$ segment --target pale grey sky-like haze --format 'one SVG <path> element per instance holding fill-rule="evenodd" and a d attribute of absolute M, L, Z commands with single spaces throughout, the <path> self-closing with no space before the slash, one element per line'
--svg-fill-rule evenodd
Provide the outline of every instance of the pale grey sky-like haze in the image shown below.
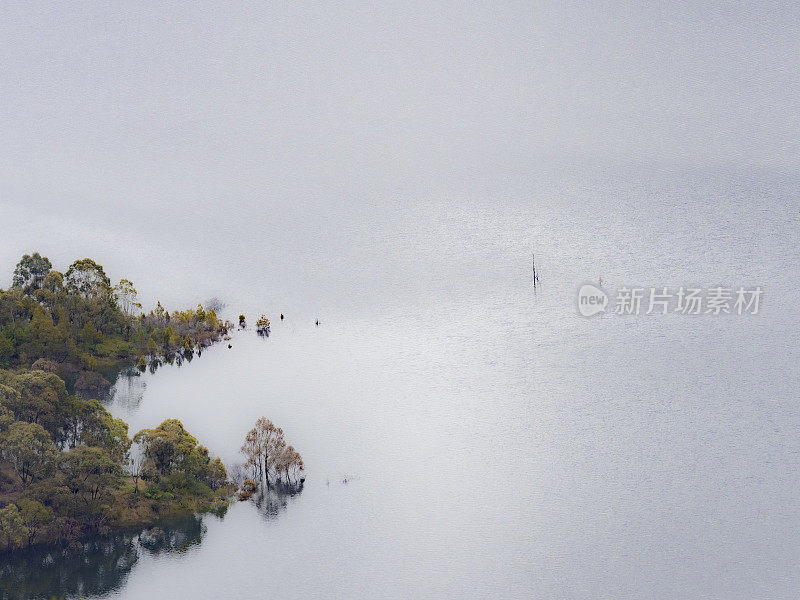
<path fill-rule="evenodd" d="M 0 257 L 10 267 L 24 251 L 42 250 L 63 270 L 77 256 L 95 256 L 117 274 L 140 281 L 146 297 L 145 268 L 158 269 L 167 254 L 228 252 L 245 267 L 257 235 L 286 238 L 281 247 L 318 242 L 320 257 L 346 251 L 321 231 L 365 227 L 356 236 L 383 228 L 371 223 L 401 215 L 408 200 L 459 202 L 467 197 L 512 198 L 524 203 L 543 192 L 539 172 L 552 166 L 569 171 L 600 165 L 655 168 L 791 171 L 800 164 L 800 9 L 796 3 L 600 2 L 415 2 L 59 3 L 3 1 L 0 22 L 0 209 L 12 226 Z M 142 262 L 134 266 L 115 258 L 126 248 Z M 166 270 L 152 278 L 174 278 Z M 251 235 L 236 230 L 246 222 Z"/>
<path fill-rule="evenodd" d="M 80 3 L 3 2 L 0 23 L 0 127 L 4 133 L 0 162 L 0 190 L 3 202 L 112 204 L 160 204 L 172 199 L 221 200 L 231 196 L 255 202 L 261 192 L 281 201 L 295 197 L 318 198 L 331 190 L 345 195 L 470 188 L 480 184 L 499 191 L 542 163 L 565 161 L 683 164 L 738 164 L 774 168 L 797 167 L 800 150 L 797 133 L 800 122 L 800 9 L 796 3 L 662 2 L 646 7 L 636 2 L 347 2 L 135 3 L 98 2 Z"/>

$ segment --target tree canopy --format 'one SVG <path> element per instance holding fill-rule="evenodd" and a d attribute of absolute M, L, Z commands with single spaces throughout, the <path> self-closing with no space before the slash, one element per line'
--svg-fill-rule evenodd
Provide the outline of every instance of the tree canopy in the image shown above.
<path fill-rule="evenodd" d="M 46 276 L 50 271 L 52 267 L 51 262 L 45 257 L 40 256 L 39 252 L 35 252 L 31 255 L 25 254 L 16 266 L 13 276 L 13 285 L 24 289 L 27 294 L 41 288 Z"/>
<path fill-rule="evenodd" d="M 286 485 L 295 485 L 301 482 L 304 469 L 304 464 L 301 456 L 294 448 L 286 443 L 283 430 L 264 417 L 260 417 L 253 428 L 248 432 L 241 450 L 247 459 L 245 466 L 251 469 L 254 479 L 265 480 L 269 487 L 271 480 Z"/>
<path fill-rule="evenodd" d="M 125 278 L 113 287 L 102 266 L 88 258 L 75 261 L 64 275 L 53 269 L 49 259 L 35 253 L 23 256 L 13 272 L 13 288 L 0 291 L 0 547 L 11 549 L 44 541 L 72 541 L 86 535 L 156 517 L 161 510 L 198 510 L 222 499 L 228 474 L 220 459 L 214 457 L 175 419 L 168 419 L 155 428 L 144 430 L 133 436 L 138 445 L 133 453 L 128 424 L 112 415 L 98 400 L 84 397 L 109 385 L 98 368 L 118 368 L 141 360 L 140 365 L 177 357 L 190 359 L 192 354 L 225 335 L 228 326 L 209 308 L 167 311 L 160 303 L 148 314 L 142 313 L 135 286 Z M 139 493 L 139 475 L 149 483 L 144 495 Z"/>
<path fill-rule="evenodd" d="M 191 358 L 192 354 L 218 340 L 227 332 L 228 324 L 220 321 L 214 310 L 198 305 L 197 309 L 179 310 L 170 313 L 158 302 L 156 309 L 145 315 L 136 289 L 130 280 L 123 278 L 113 287 L 103 267 L 90 258 L 75 260 L 64 275 L 54 270 L 48 258 L 35 254 L 23 256 L 14 271 L 12 289 L 0 291 L 0 367 L 29 366 L 43 357 L 58 365 L 73 365 L 80 369 L 94 370 L 102 366 L 146 356 L 154 363 L 162 357 L 167 360 Z"/>

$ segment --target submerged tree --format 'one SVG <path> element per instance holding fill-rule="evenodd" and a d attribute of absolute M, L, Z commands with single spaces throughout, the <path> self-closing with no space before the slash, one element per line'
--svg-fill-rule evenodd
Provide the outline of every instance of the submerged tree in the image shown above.
<path fill-rule="evenodd" d="M 269 336 L 270 330 L 270 322 L 268 318 L 263 314 L 256 322 L 256 330 L 258 334 L 262 335 Z"/>
<path fill-rule="evenodd" d="M 246 466 L 251 469 L 254 477 L 265 481 L 269 487 L 271 477 L 274 482 L 289 485 L 295 485 L 302 482 L 302 474 L 304 466 L 301 456 L 292 446 L 287 446 L 282 429 L 277 427 L 268 419 L 262 417 L 257 420 L 254 428 L 248 432 L 241 450 L 246 457 Z"/>

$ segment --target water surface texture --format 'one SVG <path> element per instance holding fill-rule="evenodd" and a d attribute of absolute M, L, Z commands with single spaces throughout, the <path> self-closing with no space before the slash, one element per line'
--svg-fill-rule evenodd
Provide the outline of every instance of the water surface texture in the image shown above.
<path fill-rule="evenodd" d="M 218 293 L 228 304 L 229 318 L 245 312 L 252 323 L 264 311 L 272 319 L 272 335 L 266 340 L 247 330 L 189 362 L 117 382 L 109 407 L 136 431 L 174 416 L 231 467 L 248 427 L 262 414 L 279 424 L 305 459 L 308 480 L 300 495 L 234 504 L 223 518 L 204 516 L 202 540 L 181 552 L 143 552 L 100 598 L 256 598 L 275 593 L 285 598 L 524 598 L 792 598 L 799 594 L 800 500 L 797 319 L 798 180 L 770 173 L 681 172 L 634 169 L 545 175 L 520 197 L 406 198 L 355 211 L 355 204 L 238 219 L 224 214 L 211 226 L 195 215 L 186 220 L 202 238 L 192 247 L 184 236 L 155 245 L 102 235 L 91 253 L 84 241 L 50 239 L 42 249 L 59 265 L 84 252 L 95 256 L 115 278 L 128 275 L 154 303 L 156 289 L 170 307 Z M 578 316 L 575 295 L 581 284 L 601 276 L 608 291 L 623 286 L 763 286 L 759 315 Z M 541 285 L 531 289 L 530 253 L 536 252 Z M 4 247 L 31 242 L 24 234 L 13 234 Z M 27 231 L 46 226 L 46 217 L 35 217 Z"/>

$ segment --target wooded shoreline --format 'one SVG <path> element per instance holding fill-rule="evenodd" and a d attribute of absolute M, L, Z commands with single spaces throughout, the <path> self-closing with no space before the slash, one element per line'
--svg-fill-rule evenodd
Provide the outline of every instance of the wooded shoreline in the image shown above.
<path fill-rule="evenodd" d="M 192 436 L 177 419 L 168 419 L 158 426 L 129 437 L 128 424 L 110 414 L 93 396 L 108 388 L 108 382 L 99 371 L 118 368 L 153 368 L 162 361 L 187 360 L 226 336 L 230 324 L 219 319 L 212 307 L 167 312 L 160 303 L 149 314 L 142 313 L 135 288 L 126 278 L 113 287 L 102 267 L 89 258 L 75 261 L 64 274 L 54 270 L 49 260 L 36 253 L 23 256 L 14 271 L 12 288 L 0 291 L 0 550 L 12 551 L 23 547 L 48 544 L 75 545 L 81 538 L 152 525 L 164 517 L 183 513 L 223 510 L 236 486 L 228 482 L 226 467 Z"/>

